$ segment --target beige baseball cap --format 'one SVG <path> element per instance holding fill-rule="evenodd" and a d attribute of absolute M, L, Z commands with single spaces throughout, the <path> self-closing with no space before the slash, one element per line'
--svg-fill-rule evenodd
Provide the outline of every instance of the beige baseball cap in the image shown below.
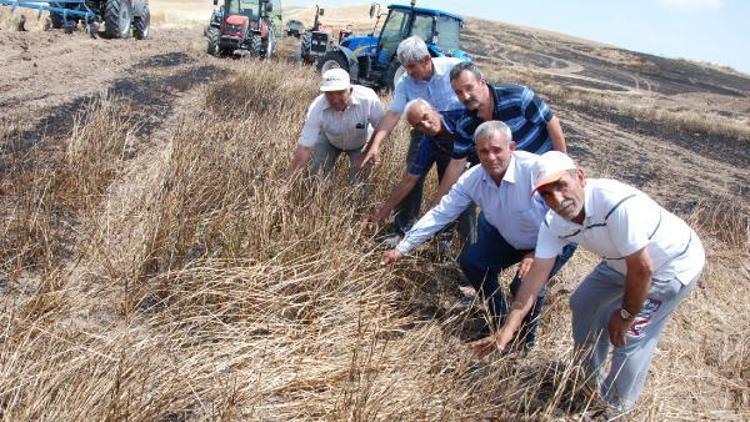
<path fill-rule="evenodd" d="M 336 91 L 342 91 L 347 89 L 351 86 L 350 81 L 349 73 L 343 69 L 339 68 L 331 69 L 323 73 L 320 89 L 321 92 Z"/>
<path fill-rule="evenodd" d="M 556 182 L 568 171 L 577 169 L 577 167 L 572 159 L 564 153 L 557 151 L 548 151 L 540 156 L 533 170 L 534 184 L 534 188 L 533 193 L 541 187 L 548 184 Z"/>

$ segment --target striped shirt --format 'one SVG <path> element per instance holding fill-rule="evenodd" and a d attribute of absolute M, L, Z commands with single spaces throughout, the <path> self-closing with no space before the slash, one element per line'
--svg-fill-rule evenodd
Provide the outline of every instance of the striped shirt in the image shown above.
<path fill-rule="evenodd" d="M 433 66 L 433 74 L 428 81 L 415 80 L 405 72 L 396 84 L 394 94 L 394 98 L 389 110 L 401 114 L 403 113 L 407 103 L 413 99 L 422 98 L 430 104 L 438 111 L 444 111 L 464 108 L 463 104 L 459 101 L 454 92 L 450 83 L 450 72 L 455 65 L 461 62 L 461 59 L 449 57 L 436 57 L 431 59 Z"/>
<path fill-rule="evenodd" d="M 493 86 L 488 84 L 494 105 L 492 119 L 502 121 L 510 127 L 517 149 L 539 154 L 552 150 L 552 142 L 549 136 L 546 125 L 554 116 L 547 104 L 541 99 L 529 88 L 525 86 L 512 84 L 498 84 Z M 479 118 L 476 111 L 467 111 L 464 118 L 460 120 L 457 130 L 462 137 L 471 139 L 477 127 L 484 121 Z"/>
<path fill-rule="evenodd" d="M 421 175 L 427 173 L 433 164 L 440 155 L 446 155 L 453 159 L 460 159 L 467 158 L 469 162 L 472 166 L 479 163 L 478 159 L 475 152 L 474 144 L 470 139 L 467 143 L 465 139 L 456 136 L 455 127 L 457 119 L 463 116 L 465 110 L 453 110 L 440 113 L 441 120 L 443 127 L 449 135 L 449 139 L 423 135 L 420 142 L 418 152 L 416 157 L 408 169 L 408 173 L 414 175 Z"/>
<path fill-rule="evenodd" d="M 582 247 L 601 256 L 608 266 L 624 275 L 626 274 L 626 257 L 646 247 L 653 266 L 653 279 L 667 281 L 675 279 L 686 285 L 699 275 L 705 262 L 705 253 L 698 235 L 681 219 L 663 208 L 638 189 L 612 179 L 588 179 L 584 188 L 585 195 L 584 204 L 585 219 L 581 225 L 565 219 L 552 211 L 548 212 L 540 229 L 535 254 L 538 258 L 552 258 L 558 255 L 566 244 L 577 243 Z"/>

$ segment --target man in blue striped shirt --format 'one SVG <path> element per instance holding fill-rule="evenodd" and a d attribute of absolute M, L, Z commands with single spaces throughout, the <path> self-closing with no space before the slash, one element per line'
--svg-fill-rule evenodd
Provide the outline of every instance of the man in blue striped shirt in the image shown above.
<path fill-rule="evenodd" d="M 502 121 L 510 127 L 517 149 L 539 154 L 552 150 L 566 152 L 565 138 L 559 120 L 553 114 L 547 104 L 526 86 L 513 84 L 489 84 L 484 78 L 477 66 L 471 63 L 460 63 L 451 70 L 451 85 L 456 95 L 465 106 L 467 110 L 465 117 L 460 121 L 457 128 L 465 138 L 471 138 L 477 127 L 485 121 L 494 120 Z"/>
<path fill-rule="evenodd" d="M 456 121 L 456 144 L 473 144 L 473 135 L 478 126 L 486 121 L 495 120 L 504 122 L 511 130 L 516 149 L 538 154 L 553 150 L 566 152 L 566 143 L 559 119 L 553 115 L 548 105 L 526 86 L 511 84 L 491 84 L 486 81 L 480 70 L 475 64 L 463 62 L 453 66 L 450 74 L 451 84 L 456 95 L 466 108 L 464 115 Z M 445 172 L 445 183 L 441 184 L 449 187 L 456 181 L 465 169 L 465 160 L 453 159 Z M 446 192 L 440 190 L 439 195 Z"/>

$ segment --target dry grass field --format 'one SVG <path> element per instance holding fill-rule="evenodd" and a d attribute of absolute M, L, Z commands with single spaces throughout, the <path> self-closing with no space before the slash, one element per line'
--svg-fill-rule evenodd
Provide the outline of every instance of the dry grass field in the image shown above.
<path fill-rule="evenodd" d="M 166 17 L 151 40 L 94 40 L 81 33 L 0 31 L 0 149 L 0 417 L 5 421 L 118 420 L 151 421 L 248 420 L 579 420 L 599 405 L 583 392 L 570 337 L 569 294 L 598 259 L 580 251 L 552 282 L 537 349 L 476 361 L 465 344 L 482 307 L 459 307 L 458 267 L 429 244 L 391 270 L 380 267 L 381 238 L 362 221 L 367 211 L 386 196 L 402 171 L 407 129 L 400 125 L 373 180 L 370 202 L 362 205 L 346 182 L 345 165 L 329 180 L 288 179 L 285 173 L 308 105 L 317 93 L 317 72 L 290 60 L 296 40 L 286 39 L 279 58 L 271 61 L 217 59 L 206 55 L 200 26 L 170 25 L 190 19 Z M 642 400 L 627 420 L 750 420 L 750 230 L 748 190 L 750 183 L 750 77 L 681 61 L 668 60 L 535 30 L 470 19 L 463 42 L 492 80 L 527 83 L 545 97 L 562 121 L 572 153 L 593 177 L 611 176 L 638 186 L 686 219 L 701 234 L 708 251 L 708 265 L 698 287 L 676 313 L 658 347 Z M 175 9 L 155 0 L 151 8 Z M 368 21 L 364 7 L 359 22 L 364 27 Z"/>

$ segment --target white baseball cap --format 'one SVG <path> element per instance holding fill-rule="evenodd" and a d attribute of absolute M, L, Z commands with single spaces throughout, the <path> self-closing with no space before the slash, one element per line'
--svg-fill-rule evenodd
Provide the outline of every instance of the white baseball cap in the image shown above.
<path fill-rule="evenodd" d="M 348 89 L 350 86 L 350 80 L 349 73 L 343 69 L 339 68 L 334 68 L 323 73 L 320 89 L 321 92 L 336 91 L 342 91 Z"/>
<path fill-rule="evenodd" d="M 556 182 L 568 171 L 577 169 L 577 167 L 572 159 L 564 153 L 557 151 L 548 151 L 540 156 L 533 170 L 534 184 L 533 192 L 535 192 L 541 187 L 548 184 Z"/>

